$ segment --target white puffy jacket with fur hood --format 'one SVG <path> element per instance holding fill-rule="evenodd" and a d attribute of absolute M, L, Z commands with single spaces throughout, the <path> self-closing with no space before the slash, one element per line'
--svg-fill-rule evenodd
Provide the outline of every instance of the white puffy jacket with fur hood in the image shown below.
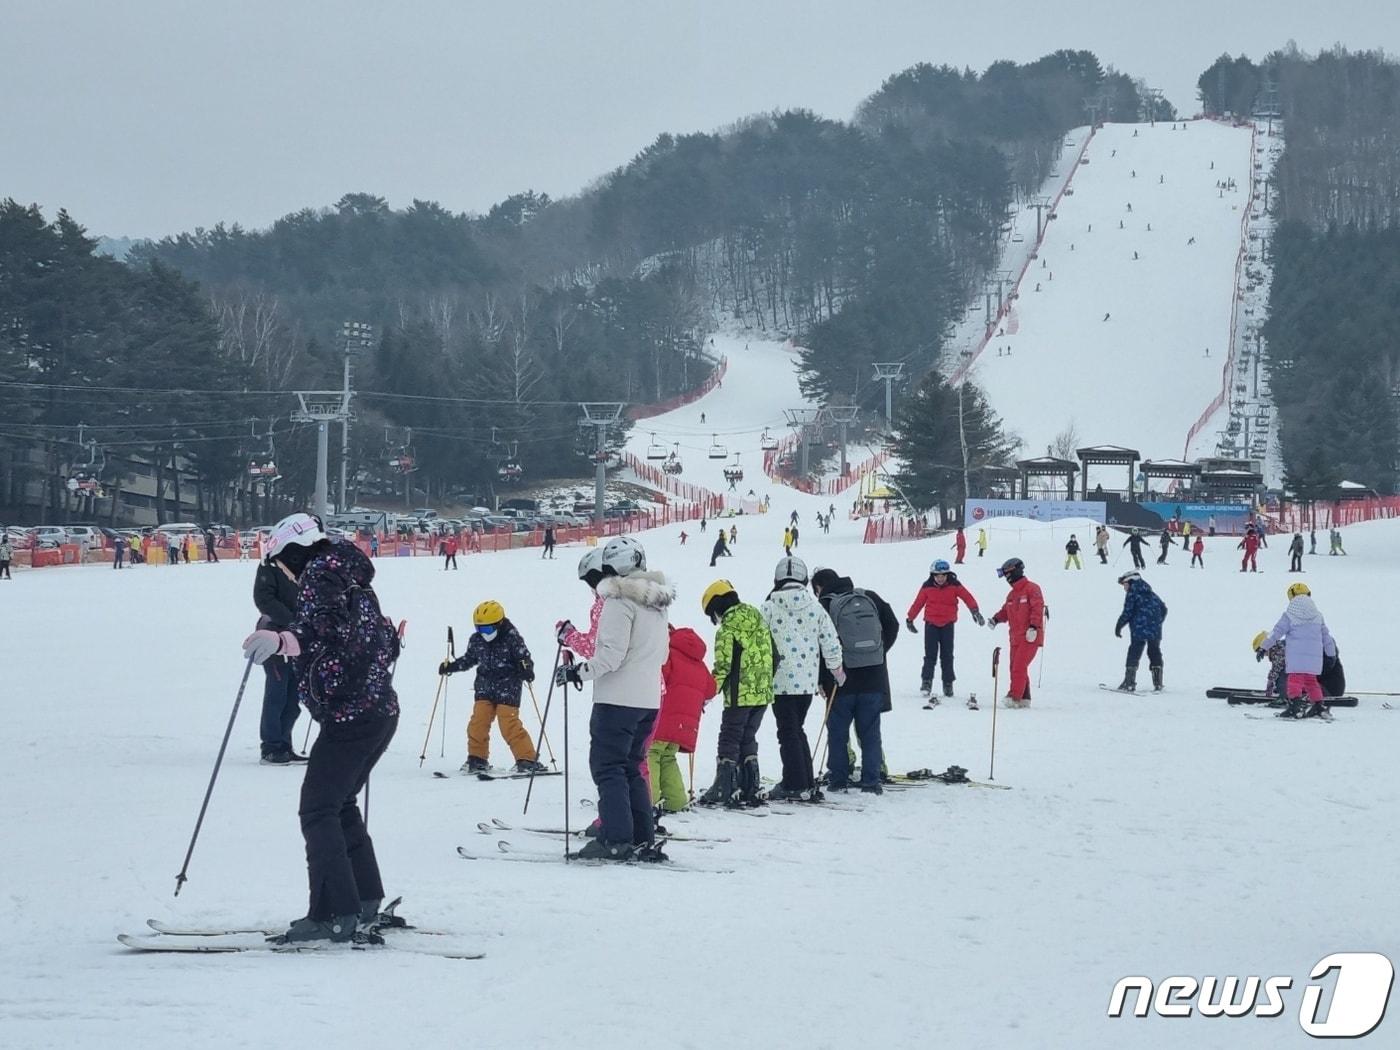
<path fill-rule="evenodd" d="M 579 678 L 593 682 L 592 702 L 644 709 L 659 709 L 662 686 L 661 670 L 669 651 L 668 610 L 675 597 L 675 589 L 660 572 L 640 572 L 624 577 L 606 577 L 598 585 L 597 592 L 604 600 L 598 623 L 594 656 L 579 666 Z"/>

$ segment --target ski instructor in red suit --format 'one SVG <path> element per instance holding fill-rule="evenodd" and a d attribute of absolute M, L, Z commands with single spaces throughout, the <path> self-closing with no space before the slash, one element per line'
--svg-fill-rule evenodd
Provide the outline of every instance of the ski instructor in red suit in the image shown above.
<path fill-rule="evenodd" d="M 994 630 L 998 623 L 1006 622 L 1009 630 L 1010 656 L 1010 682 L 1007 697 L 1009 707 L 1028 707 L 1031 698 L 1028 672 L 1030 664 L 1044 641 L 1044 604 L 1041 588 L 1024 577 L 1024 564 L 1020 558 L 1010 558 L 997 570 L 997 574 L 1010 584 L 1010 590 L 1003 606 L 987 621 Z"/>

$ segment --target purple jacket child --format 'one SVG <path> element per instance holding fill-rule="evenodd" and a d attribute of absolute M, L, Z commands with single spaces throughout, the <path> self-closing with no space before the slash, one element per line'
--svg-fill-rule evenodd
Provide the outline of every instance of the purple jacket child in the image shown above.
<path fill-rule="evenodd" d="M 1287 674 L 1305 674 L 1316 675 L 1322 672 L 1324 656 L 1333 657 L 1337 655 L 1336 646 L 1322 616 L 1310 595 L 1300 594 L 1290 600 L 1284 612 L 1260 647 L 1267 651 L 1282 640 L 1285 647 L 1285 668 Z"/>

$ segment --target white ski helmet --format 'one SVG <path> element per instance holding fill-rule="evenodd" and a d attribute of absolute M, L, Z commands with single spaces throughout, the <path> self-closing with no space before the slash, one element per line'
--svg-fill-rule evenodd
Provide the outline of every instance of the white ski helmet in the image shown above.
<path fill-rule="evenodd" d="M 263 561 L 270 564 L 287 546 L 311 546 L 327 537 L 319 519 L 313 515 L 298 512 L 285 517 L 274 526 L 263 547 Z"/>
<path fill-rule="evenodd" d="M 621 577 L 629 575 L 634 572 L 646 570 L 646 558 L 644 549 L 639 542 L 629 536 L 619 536 L 611 539 L 603 546 L 601 556 L 603 569 Z"/>
<path fill-rule="evenodd" d="M 585 552 L 578 565 L 578 576 L 580 580 L 585 580 L 590 572 L 596 572 L 601 575 L 603 567 L 603 547 L 594 547 Z"/>
<path fill-rule="evenodd" d="M 779 560 L 774 571 L 774 584 L 779 585 L 789 582 L 796 582 L 805 586 L 808 582 L 809 576 L 808 568 L 803 560 L 795 556 L 787 556 Z"/>

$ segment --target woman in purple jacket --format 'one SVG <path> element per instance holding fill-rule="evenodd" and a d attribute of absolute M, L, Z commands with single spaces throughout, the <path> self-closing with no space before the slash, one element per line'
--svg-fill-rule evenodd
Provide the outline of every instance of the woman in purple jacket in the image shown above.
<path fill-rule="evenodd" d="M 1265 652 L 1282 641 L 1285 649 L 1286 693 L 1288 705 L 1279 716 L 1288 718 L 1331 717 L 1323 702 L 1323 691 L 1317 676 L 1323 671 L 1324 658 L 1337 658 L 1337 648 L 1321 614 L 1312 599 L 1310 590 L 1306 584 L 1294 583 L 1287 588 L 1288 605 L 1269 635 L 1256 649 Z M 1308 702 L 1301 700 L 1305 694 Z"/>
<path fill-rule="evenodd" d="M 244 641 L 244 654 L 259 664 L 278 654 L 295 662 L 299 699 L 322 729 L 311 750 L 300 795 L 299 816 L 306 847 L 310 900 L 306 917 L 296 920 L 278 940 L 283 943 L 326 940 L 340 942 L 372 938 L 384 892 L 374 848 L 355 799 L 395 733 L 400 709 L 390 680 L 399 651 L 399 637 L 382 613 L 371 585 L 375 570 L 369 559 L 351 542 L 331 542 L 317 518 L 300 512 L 278 522 L 265 548 L 265 560 L 299 584 L 294 620 L 282 631 L 257 630 Z"/>

